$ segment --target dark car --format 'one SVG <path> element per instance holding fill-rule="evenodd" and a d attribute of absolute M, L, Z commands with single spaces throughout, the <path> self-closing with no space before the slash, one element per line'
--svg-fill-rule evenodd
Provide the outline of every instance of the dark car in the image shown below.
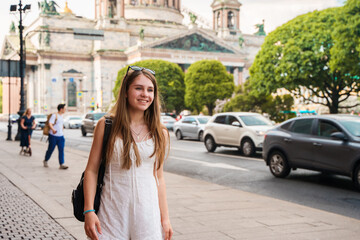
<path fill-rule="evenodd" d="M 89 133 L 93 133 L 96 125 L 98 121 L 102 117 L 107 113 L 103 112 L 100 112 L 98 113 L 90 113 L 86 114 L 85 118 L 84 119 L 81 124 L 81 128 L 82 136 L 86 136 L 88 132 Z"/>
<path fill-rule="evenodd" d="M 291 169 L 299 168 L 332 173 L 351 177 L 356 187 L 360 190 L 360 117 L 348 115 L 323 115 L 307 117 L 294 118 L 287 121 L 266 133 L 263 149 L 263 157 L 271 172 L 276 177 L 283 178 L 290 174 Z"/>

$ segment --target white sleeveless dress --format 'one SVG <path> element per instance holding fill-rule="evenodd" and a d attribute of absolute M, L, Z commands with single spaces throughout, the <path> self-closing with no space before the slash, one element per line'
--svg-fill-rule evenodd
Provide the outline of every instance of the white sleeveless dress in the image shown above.
<path fill-rule="evenodd" d="M 141 159 L 141 165 L 136 167 L 136 158 L 132 146 L 130 154 L 132 163 L 131 169 L 127 170 L 121 168 L 123 161 L 121 158 L 123 145 L 122 139 L 118 138 L 114 144 L 114 153 L 111 161 L 105 172 L 104 180 L 104 184 L 101 197 L 101 204 L 98 213 L 98 217 L 101 223 L 102 235 L 98 234 L 99 239 L 104 240 L 162 240 L 163 238 L 159 205 L 157 183 L 157 178 L 155 178 L 153 173 L 154 169 L 155 157 L 150 157 L 154 150 L 154 141 L 151 139 L 136 143 L 138 148 Z"/>

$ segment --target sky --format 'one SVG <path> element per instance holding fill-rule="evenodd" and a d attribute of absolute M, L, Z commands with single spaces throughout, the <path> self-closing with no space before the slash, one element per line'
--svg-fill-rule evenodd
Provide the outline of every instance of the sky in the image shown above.
<path fill-rule="evenodd" d="M 239 1 L 242 5 L 240 8 L 240 29 L 243 33 L 248 34 L 256 32 L 255 24 L 262 23 L 263 18 L 265 21 L 265 31 L 268 33 L 272 31 L 277 27 L 283 24 L 297 16 L 315 10 L 321 10 L 326 8 L 342 6 L 344 4 L 344 0 L 241 0 Z M 14 21 L 16 26 L 18 25 L 19 14 L 10 14 L 10 5 L 18 4 L 20 0 L 1 0 L 0 7 L 0 46 L 2 46 L 4 37 L 8 32 L 12 20 Z M 213 0 L 181 0 L 182 5 L 192 10 L 212 24 L 212 10 L 210 6 Z M 94 9 L 94 4 L 95 0 L 68 0 L 68 6 L 76 15 L 94 19 L 95 10 Z M 22 0 L 22 4 L 31 4 L 31 10 L 26 14 L 23 22 L 24 26 L 28 25 L 39 15 L 38 4 L 39 0 Z M 65 0 L 54 0 L 60 7 L 60 11 L 65 7 Z"/>

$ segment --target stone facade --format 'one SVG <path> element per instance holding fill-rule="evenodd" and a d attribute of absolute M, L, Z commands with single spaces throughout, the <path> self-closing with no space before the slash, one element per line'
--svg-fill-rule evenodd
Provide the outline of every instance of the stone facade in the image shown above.
<path fill-rule="evenodd" d="M 88 19 L 76 16 L 66 7 L 66 11 L 57 15 L 42 14 L 24 30 L 24 34 L 26 42 L 26 67 L 25 82 L 27 106 L 32 108 L 34 112 L 50 112 L 55 110 L 58 103 L 67 103 L 69 111 L 84 112 L 97 107 L 107 110 L 114 98 L 112 92 L 119 69 L 137 61 L 147 59 L 162 59 L 179 64 L 185 72 L 192 62 L 204 59 L 216 59 L 221 61 L 234 76 L 235 85 L 243 83 L 248 76 L 248 70 L 265 37 L 250 35 L 242 35 L 239 27 L 240 3 L 236 0 L 213 1 L 214 24 L 213 29 L 204 29 L 197 26 L 195 21 L 188 26 L 182 24 L 185 13 L 181 12 L 181 0 L 95 0 L 95 19 Z M 19 40 L 8 34 L 5 39 L 2 54 L 3 59 L 18 59 Z M 80 31 L 89 35 L 74 36 Z M 219 14 L 223 17 L 219 20 L 215 20 Z M 6 103 L 6 93 L 4 93 L 4 106 Z M 239 38 L 243 40 L 239 46 Z"/>

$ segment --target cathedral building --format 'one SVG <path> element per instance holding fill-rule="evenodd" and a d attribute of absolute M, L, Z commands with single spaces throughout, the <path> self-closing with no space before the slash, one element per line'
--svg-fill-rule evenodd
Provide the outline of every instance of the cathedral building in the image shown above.
<path fill-rule="evenodd" d="M 26 105 L 32 108 L 34 112 L 45 113 L 54 111 L 59 103 L 66 103 L 69 111 L 84 113 L 94 108 L 100 108 L 106 111 L 114 99 L 112 92 L 118 72 L 121 68 L 140 60 L 153 59 L 163 59 L 177 64 L 185 71 L 194 62 L 204 59 L 215 59 L 221 61 L 234 76 L 235 85 L 243 83 L 249 75 L 248 70 L 263 42 L 265 33 L 259 28 L 257 35 L 241 34 L 240 25 L 240 12 L 241 4 L 236 0 L 214 0 L 211 5 L 213 12 L 212 26 L 202 27 L 196 14 L 191 10 L 184 11 L 181 5 L 181 0 L 95 0 L 95 19 L 88 19 L 77 15 L 71 11 L 67 4 L 62 11 L 55 7 L 54 1 L 42 0 L 39 5 L 41 11 L 37 19 L 24 29 L 26 60 L 25 87 L 26 99 Z M 18 35 L 14 32 L 6 36 L 1 53 L 3 59 L 18 60 L 19 42 Z M 5 106 L 8 97 L 4 88 L 3 98 Z M 190 17 L 191 21 L 188 25 L 183 23 L 185 17 Z M 19 110 L 17 104 L 12 112 Z"/>

